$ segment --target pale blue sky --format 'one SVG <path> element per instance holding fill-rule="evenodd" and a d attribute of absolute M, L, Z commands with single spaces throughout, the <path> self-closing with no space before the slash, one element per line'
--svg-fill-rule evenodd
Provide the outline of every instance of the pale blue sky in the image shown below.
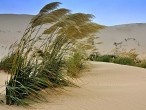
<path fill-rule="evenodd" d="M 69 9 L 73 11 L 74 12 L 80 12 L 89 13 L 95 15 L 96 19 L 95 17 L 94 21 L 100 24 L 107 25 L 114 25 L 132 23 L 146 23 L 146 0 L 55 0 L 62 3 L 61 7 L 64 7 Z M 46 4 L 52 2 L 54 2 L 54 0 L 0 0 L 0 14 L 37 14 L 42 7 Z"/>

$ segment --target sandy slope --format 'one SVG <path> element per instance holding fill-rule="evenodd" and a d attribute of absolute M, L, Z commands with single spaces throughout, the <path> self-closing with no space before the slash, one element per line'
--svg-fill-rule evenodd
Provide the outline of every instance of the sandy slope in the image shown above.
<path fill-rule="evenodd" d="M 102 42 L 102 44 L 98 45 L 97 44 L 97 49 L 98 47 L 100 53 L 105 53 L 103 54 L 107 53 L 105 54 L 110 53 L 112 53 L 112 50 L 116 47 L 112 44 L 114 44 L 114 42 L 118 43 L 122 42 L 121 49 L 125 49 L 128 50 L 132 49 L 136 49 L 137 53 L 141 54 L 140 55 L 140 57 L 145 57 L 146 59 L 146 48 L 145 50 L 146 44 L 146 35 L 145 37 L 146 33 L 145 31 L 146 29 L 146 23 L 137 23 L 133 24 L 127 24 L 112 26 L 107 27 L 104 29 L 100 30 L 98 34 L 96 35 L 100 38 L 96 40 L 98 41 L 96 42 Z M 132 40 L 130 40 L 126 41 L 124 40 L 129 38 L 134 38 L 135 40 L 130 39 Z"/>
<path fill-rule="evenodd" d="M 1 58 L 6 55 L 7 52 L 8 54 L 8 48 L 9 50 L 10 45 L 17 41 L 21 38 L 24 31 L 32 17 L 31 15 L 21 15 L 5 14 L 0 14 L 0 50 L 1 50 L 0 54 L 0 58 Z"/>
<path fill-rule="evenodd" d="M 33 104 L 31 108 L 25 108 L 13 106 L 0 105 L 0 109 L 3 110 L 10 110 L 8 109 L 15 110 L 67 110 L 146 110 L 146 79 L 146 69 L 139 68 L 135 67 L 125 66 L 115 64 L 105 63 L 90 62 L 90 66 L 89 68 L 83 75 L 78 82 L 81 88 L 66 88 L 66 92 L 60 95 L 49 95 L 48 98 L 51 101 L 47 103 L 43 103 Z M 1 79 L 2 81 L 5 76 L 5 75 L 0 77 L 0 81 Z"/>

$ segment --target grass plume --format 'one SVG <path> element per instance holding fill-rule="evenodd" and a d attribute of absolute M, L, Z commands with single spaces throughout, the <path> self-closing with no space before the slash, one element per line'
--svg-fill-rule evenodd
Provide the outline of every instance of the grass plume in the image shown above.
<path fill-rule="evenodd" d="M 15 46 L 11 47 L 12 51 L 8 57 L 2 61 L 4 65 L 8 71 L 11 75 L 10 79 L 6 83 L 6 104 L 11 105 L 15 104 L 20 105 L 24 105 L 28 103 L 23 100 L 26 98 L 31 97 L 32 101 L 35 101 L 35 99 L 44 100 L 44 99 L 38 91 L 47 88 L 53 89 L 56 87 L 71 86 L 75 85 L 68 80 L 62 70 L 66 64 L 64 60 L 66 56 L 71 55 L 72 48 L 77 48 L 77 44 L 79 40 L 86 38 L 91 38 L 96 35 L 98 29 L 104 28 L 102 26 L 92 22 L 93 15 L 89 14 L 79 13 L 71 13 L 70 10 L 63 8 L 58 8 L 60 2 L 54 2 L 49 4 L 48 4 L 42 8 L 38 14 L 31 20 L 22 37 L 19 43 Z M 82 58 L 79 53 L 74 53 L 73 56 L 69 56 L 68 63 L 68 72 L 72 72 L 73 76 L 78 72 L 75 70 L 70 70 L 74 67 L 79 70 L 82 68 Z M 6 64 L 7 61 L 10 61 L 10 65 Z M 43 27 L 47 26 L 47 28 Z"/>

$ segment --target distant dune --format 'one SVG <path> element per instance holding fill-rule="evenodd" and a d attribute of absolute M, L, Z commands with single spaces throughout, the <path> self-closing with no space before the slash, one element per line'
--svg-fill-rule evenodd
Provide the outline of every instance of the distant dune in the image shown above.
<path fill-rule="evenodd" d="M 101 43 L 103 44 L 97 45 L 97 49 L 98 48 L 100 53 L 111 53 L 111 52 L 114 47 L 114 42 L 118 43 L 122 41 L 124 41 L 124 39 L 130 38 L 134 38 L 137 40 L 133 41 L 133 40 L 125 42 L 122 47 L 122 48 L 131 49 L 135 48 L 140 55 L 143 56 L 146 54 L 146 48 L 145 50 L 146 44 L 146 23 L 137 23 L 133 24 L 128 24 L 112 26 L 106 27 L 106 28 L 99 31 L 99 33 L 97 33 L 97 37 L 101 37 L 95 41 L 99 42 L 103 42 Z M 23 33 L 29 22 L 33 16 L 31 15 L 21 15 L 5 14 L 1 14 L 0 17 L 0 48 L 1 46 L 3 51 L 10 46 L 10 44 L 14 43 L 15 41 L 20 39 L 21 38 Z"/>
<path fill-rule="evenodd" d="M 11 42 L 16 40 L 20 38 L 28 24 L 32 17 L 32 15 L 8 15 L 2 14 L 4 15 L 0 15 L 0 40 L 1 38 L 0 43 L 4 43 L 8 41 L 12 41 Z"/>
<path fill-rule="evenodd" d="M 122 41 L 122 45 L 121 48 L 128 50 L 132 49 L 136 49 L 136 50 L 140 55 L 144 57 L 146 54 L 146 23 L 137 23 L 133 24 L 128 24 L 112 26 L 107 27 L 104 29 L 100 30 L 98 34 L 96 35 L 100 38 L 96 40 L 103 43 L 97 46 L 97 49 L 98 47 L 100 53 L 112 53 L 111 51 L 115 48 L 114 44 L 115 42 L 117 43 L 121 43 Z M 127 40 L 127 39 L 131 39 L 132 40 Z"/>

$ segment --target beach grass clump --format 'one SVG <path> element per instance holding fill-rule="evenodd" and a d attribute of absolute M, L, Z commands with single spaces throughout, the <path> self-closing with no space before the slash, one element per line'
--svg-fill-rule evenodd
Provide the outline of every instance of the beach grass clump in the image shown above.
<path fill-rule="evenodd" d="M 93 61 L 97 61 L 97 60 L 100 55 L 98 52 L 93 52 L 95 53 L 90 54 L 88 58 L 86 59 Z"/>
<path fill-rule="evenodd" d="M 113 59 L 112 62 L 125 65 L 135 66 L 138 59 L 137 58 L 138 55 L 135 51 L 135 49 L 131 49 L 130 51 L 121 51 L 117 54 L 117 58 Z"/>
<path fill-rule="evenodd" d="M 113 55 L 103 55 L 96 58 L 98 59 L 95 60 L 105 62 L 110 62 L 117 57 Z"/>
<path fill-rule="evenodd" d="M 128 65 L 135 65 L 135 60 L 132 58 L 128 56 L 126 57 L 127 56 L 118 55 L 120 56 L 116 55 L 105 55 L 95 54 L 91 54 L 89 57 L 90 60 L 92 61 L 107 62 L 115 63 L 119 64 Z"/>
<path fill-rule="evenodd" d="M 117 57 L 114 55 L 101 55 L 98 53 L 94 53 L 90 55 L 88 59 L 92 61 L 96 61 L 107 62 L 113 62 L 111 61 Z"/>
<path fill-rule="evenodd" d="M 9 56 L 9 55 L 5 57 L 0 61 L 0 70 L 3 70 L 7 72 L 10 71 L 11 67 L 12 68 L 13 59 L 13 55 Z"/>
<path fill-rule="evenodd" d="M 0 65 L 0 70 L 3 70 L 7 72 L 11 72 L 10 71 L 12 68 L 13 62 L 15 55 L 15 53 L 11 54 L 7 55 L 9 56 L 5 56 L 2 60 L 1 58 Z M 20 56 L 21 58 L 19 59 L 23 60 L 23 58 L 24 57 Z"/>
<path fill-rule="evenodd" d="M 137 64 L 138 67 L 146 68 L 146 60 L 144 59 L 142 60 L 140 60 Z"/>
<path fill-rule="evenodd" d="M 20 41 L 16 45 L 11 47 L 12 50 L 9 55 L 12 60 L 6 60 L 7 62 L 11 61 L 9 68 L 10 79 L 6 83 L 6 104 L 11 105 L 15 104 L 18 105 L 25 105 L 28 103 L 23 100 L 27 98 L 33 101 L 40 100 L 45 100 L 45 98 L 38 92 L 43 90 L 46 94 L 49 91 L 44 91 L 45 88 L 53 89 L 57 87 L 70 86 L 75 86 L 71 81 L 66 78 L 66 74 L 64 74 L 63 70 L 65 67 L 65 56 L 69 56 L 68 64 L 69 68 L 73 67 L 78 69 L 82 69 L 82 57 L 77 53 L 70 57 L 71 50 L 72 52 L 72 47 L 76 47 L 77 41 L 86 38 L 90 38 L 96 35 L 98 29 L 101 29 L 103 26 L 97 24 L 91 21 L 94 16 L 90 14 L 78 13 L 71 13 L 70 10 L 63 8 L 58 8 L 60 2 L 54 2 L 49 4 L 48 4 L 42 8 L 38 14 L 31 20 L 22 37 Z M 76 73 L 77 70 L 71 70 L 72 73 Z M 8 65 L 3 65 L 6 66 Z"/>
<path fill-rule="evenodd" d="M 47 86 L 51 85 L 45 77 L 34 76 L 35 72 L 32 69 L 34 68 L 30 65 L 27 65 L 29 66 L 20 69 L 17 73 L 17 75 L 13 75 L 13 77 L 11 76 L 10 80 L 7 82 L 5 83 L 7 84 L 6 89 L 6 104 L 11 105 L 15 104 L 20 105 L 28 105 L 29 103 L 23 100 L 26 98 L 26 97 L 30 99 L 29 100 L 37 102 L 35 101 L 45 101 L 45 97 L 44 97 L 37 91 L 40 91 L 44 86 L 49 87 Z"/>
<path fill-rule="evenodd" d="M 105 55 L 107 54 L 103 55 L 100 55 L 100 54 L 96 52 L 97 53 L 93 53 L 87 58 L 92 61 L 108 62 L 119 64 L 126 65 L 135 66 L 139 67 L 146 68 L 146 60 L 144 59 L 140 59 L 137 57 L 138 55 L 135 51 L 135 49 L 131 49 L 130 51 L 120 51 L 115 55 Z"/>
<path fill-rule="evenodd" d="M 54 50 L 51 50 L 51 48 L 49 49 L 52 51 L 50 52 L 47 50 L 46 49 L 43 53 L 40 49 L 41 53 L 40 58 L 41 58 L 41 62 L 39 66 L 41 67 L 38 68 L 39 72 L 38 75 L 43 76 L 47 78 L 48 81 L 52 83 L 52 87 L 58 87 L 67 86 L 71 84 L 72 83 L 64 78 L 65 76 L 63 72 L 64 62 L 63 57 L 63 53 L 61 52 L 64 52 L 60 49 L 61 47 L 62 46 L 58 44 L 56 44 L 60 46 L 58 47 L 54 47 L 55 45 L 53 44 L 54 46 L 51 46 L 54 48 L 52 48 Z M 59 38 L 57 42 L 61 41 L 59 40 Z"/>
<path fill-rule="evenodd" d="M 113 64 L 114 63 L 125 65 L 135 66 L 133 65 L 135 65 L 135 61 L 131 58 L 127 57 L 118 57 L 112 60 Z"/>
<path fill-rule="evenodd" d="M 83 55 L 84 54 L 78 51 L 76 52 L 74 52 L 73 55 L 72 55 L 67 59 L 65 63 L 67 72 L 67 75 L 73 78 L 76 78 L 80 76 L 81 71 L 84 67 L 85 60 Z"/>

